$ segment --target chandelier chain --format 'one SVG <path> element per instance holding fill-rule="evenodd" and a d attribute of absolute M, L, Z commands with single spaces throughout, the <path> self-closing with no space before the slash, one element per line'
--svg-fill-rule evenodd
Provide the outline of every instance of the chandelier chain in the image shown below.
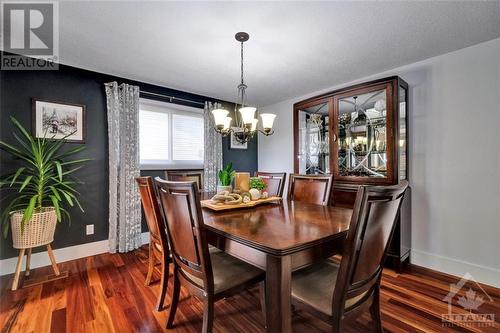
<path fill-rule="evenodd" d="M 244 66 L 243 68 L 244 59 L 243 42 L 241 42 L 241 83 L 243 86 L 244 82 Z"/>

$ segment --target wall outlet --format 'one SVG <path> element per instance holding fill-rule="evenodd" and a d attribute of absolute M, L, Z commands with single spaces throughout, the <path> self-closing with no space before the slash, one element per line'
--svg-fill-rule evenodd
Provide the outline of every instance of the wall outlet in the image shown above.
<path fill-rule="evenodd" d="M 86 225 L 86 235 L 93 235 L 94 233 L 94 225 L 92 224 L 88 224 L 90 225 Z"/>

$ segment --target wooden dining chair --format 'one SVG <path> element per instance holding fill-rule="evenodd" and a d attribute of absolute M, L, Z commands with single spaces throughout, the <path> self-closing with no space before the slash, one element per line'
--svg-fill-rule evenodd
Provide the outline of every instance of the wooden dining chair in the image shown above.
<path fill-rule="evenodd" d="M 209 248 L 206 238 L 204 224 L 200 202 L 200 195 L 195 182 L 176 182 L 164 181 L 157 177 L 155 179 L 162 209 L 167 223 L 167 233 L 170 243 L 174 266 L 172 298 L 166 325 L 168 329 L 172 327 L 179 300 L 180 286 L 181 282 L 189 291 L 203 301 L 203 320 L 202 333 L 212 332 L 214 312 L 214 302 L 264 280 L 266 274 L 261 270 L 229 255 L 213 247 Z"/>
<path fill-rule="evenodd" d="M 358 316 L 369 307 L 374 324 L 374 331 L 383 332 L 380 313 L 380 284 L 383 266 L 399 212 L 405 191 L 408 185 L 407 181 L 402 181 L 399 185 L 386 187 L 369 187 L 361 186 L 358 191 L 342 258 L 339 264 L 329 260 L 311 266 L 294 274 L 292 281 L 292 295 L 293 303 L 296 307 L 308 310 L 316 314 L 324 320 L 332 324 L 332 332 L 343 332 L 344 320 Z"/>
<path fill-rule="evenodd" d="M 294 201 L 298 201 L 321 205 L 329 205 L 333 180 L 333 175 L 307 175 L 291 174 L 289 179 L 288 200 Z"/>
<path fill-rule="evenodd" d="M 195 169 L 185 170 L 179 169 L 175 170 L 171 169 L 172 170 L 165 170 L 165 179 L 169 181 L 195 181 L 200 192 L 203 192 L 204 184 L 204 169 Z"/>
<path fill-rule="evenodd" d="M 146 287 L 150 285 L 156 261 L 161 263 L 161 272 L 160 293 L 158 298 L 157 309 L 158 311 L 162 310 L 168 284 L 169 270 L 170 254 L 165 226 L 151 177 L 137 177 L 136 180 L 139 188 L 142 205 L 145 217 L 149 230 L 150 235 L 149 250 L 149 259 L 148 270 L 145 283 Z"/>
<path fill-rule="evenodd" d="M 273 173 L 256 171 L 254 176 L 262 178 L 267 185 L 266 191 L 268 192 L 269 196 L 277 196 L 282 197 L 286 180 L 286 173 Z"/>

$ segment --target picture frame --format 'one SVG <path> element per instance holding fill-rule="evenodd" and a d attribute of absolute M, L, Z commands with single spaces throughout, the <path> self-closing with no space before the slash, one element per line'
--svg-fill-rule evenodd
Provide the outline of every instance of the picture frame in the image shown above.
<path fill-rule="evenodd" d="M 76 143 L 85 143 L 86 127 L 86 106 L 81 104 L 41 99 L 37 98 L 32 98 L 32 133 L 37 138 L 42 138 L 44 137 L 57 140 L 65 138 L 65 141 Z"/>
<path fill-rule="evenodd" d="M 243 144 L 237 141 L 234 134 L 238 129 L 237 127 L 233 127 L 232 130 L 233 130 L 230 135 L 230 149 L 245 150 L 249 149 L 248 148 L 248 142 L 246 142 Z"/>

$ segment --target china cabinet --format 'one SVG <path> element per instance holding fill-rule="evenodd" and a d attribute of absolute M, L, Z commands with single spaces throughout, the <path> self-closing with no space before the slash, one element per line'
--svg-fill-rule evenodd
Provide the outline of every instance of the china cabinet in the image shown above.
<path fill-rule="evenodd" d="M 344 88 L 299 102 L 294 105 L 294 172 L 302 174 L 334 174 L 334 184 L 331 204 L 341 206 L 353 206 L 357 188 L 361 185 L 393 185 L 408 177 L 408 133 L 407 129 L 408 99 L 408 84 L 399 77 L 389 77 Z M 410 188 L 406 192 L 401 213 L 389 252 L 388 260 L 393 261 L 397 269 L 410 257 Z"/>

